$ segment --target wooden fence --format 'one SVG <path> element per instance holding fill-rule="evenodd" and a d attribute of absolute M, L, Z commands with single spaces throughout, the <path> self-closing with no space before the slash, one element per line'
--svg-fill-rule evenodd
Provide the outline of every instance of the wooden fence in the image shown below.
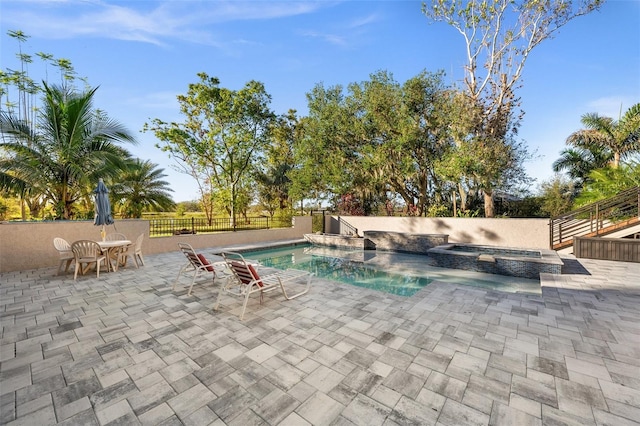
<path fill-rule="evenodd" d="M 578 258 L 583 258 L 632 262 L 640 262 L 640 239 L 616 238 L 603 238 L 581 237 L 574 237 L 574 255 Z"/>

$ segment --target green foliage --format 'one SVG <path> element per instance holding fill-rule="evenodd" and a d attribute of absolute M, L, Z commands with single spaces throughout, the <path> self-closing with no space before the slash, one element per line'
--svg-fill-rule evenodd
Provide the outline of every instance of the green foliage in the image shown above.
<path fill-rule="evenodd" d="M 585 128 L 571 134 L 567 139 L 567 144 L 586 150 L 590 153 L 597 153 L 601 152 L 613 154 L 613 167 L 618 167 L 621 162 L 640 151 L 640 102 L 628 109 L 617 121 L 609 117 L 601 116 L 596 113 L 589 113 L 582 116 L 581 121 Z M 604 167 L 600 162 L 599 167 Z"/>
<path fill-rule="evenodd" d="M 455 169 L 462 170 L 467 177 L 471 176 L 485 195 L 485 217 L 494 216 L 493 191 L 505 186 L 509 180 L 523 176 L 521 162 L 528 155 L 525 148 L 515 140 L 521 116 L 519 112 L 520 100 L 514 93 L 520 86 L 521 75 L 530 53 L 535 47 L 573 19 L 597 9 L 603 0 L 585 0 L 576 5 L 571 0 L 543 1 L 517 0 L 471 0 L 464 2 L 457 0 L 430 0 L 423 3 L 423 12 L 432 22 L 444 22 L 450 25 L 464 37 L 467 59 L 465 66 L 464 90 L 466 110 L 461 110 L 462 131 L 456 141 L 457 147 Z"/>
<path fill-rule="evenodd" d="M 607 167 L 602 169 L 594 170 L 589 176 L 590 181 L 581 192 L 576 199 L 576 208 L 585 205 L 614 196 L 618 193 L 627 189 L 640 186 L 640 162 L 636 161 L 632 161 L 628 164 L 624 164 L 619 167 Z"/>
<path fill-rule="evenodd" d="M 541 183 L 539 192 L 542 200 L 541 210 L 550 217 L 556 217 L 572 210 L 576 193 L 576 189 L 573 182 L 557 174 L 553 179 Z"/>
<path fill-rule="evenodd" d="M 100 177 L 108 178 L 114 176 L 122 169 L 129 154 L 118 145 L 122 143 L 136 143 L 134 137 L 119 123 L 108 118 L 105 113 L 93 108 L 93 99 L 96 89 L 77 94 L 71 87 L 51 86 L 44 83 L 44 95 L 43 105 L 38 115 L 39 125 L 36 129 L 11 114 L 4 112 L 0 113 L 0 127 L 3 137 L 0 147 L 9 152 L 9 157 L 0 160 L 0 173 L 9 173 L 24 182 L 31 193 L 40 195 L 54 206 L 56 219 L 71 219 L 77 212 L 76 202 L 89 199 L 91 189 Z"/>
<path fill-rule="evenodd" d="M 181 112 L 186 119 L 181 123 L 168 123 L 156 118 L 146 124 L 144 130 L 153 132 L 160 141 L 158 146 L 181 164 L 184 172 L 192 176 L 198 182 L 202 202 L 208 217 L 212 217 L 214 200 L 219 202 L 224 199 L 215 195 L 227 190 L 229 196 L 226 200 L 226 207 L 232 220 L 235 220 L 236 211 L 245 208 L 241 204 L 248 205 L 239 189 L 251 187 L 251 176 L 255 164 L 261 157 L 270 138 L 271 124 L 274 118 L 269 106 L 271 99 L 261 82 L 249 81 L 242 89 L 235 91 L 219 87 L 219 80 L 204 73 L 199 73 L 200 82 L 189 85 L 187 94 L 177 96 Z"/>
<path fill-rule="evenodd" d="M 170 211 L 175 205 L 169 193 L 173 191 L 167 182 L 161 179 L 166 177 L 162 169 L 157 169 L 157 165 L 147 160 L 136 159 L 127 163 L 125 167 L 109 184 L 111 201 L 113 206 L 123 218 L 141 218 L 144 211 Z"/>

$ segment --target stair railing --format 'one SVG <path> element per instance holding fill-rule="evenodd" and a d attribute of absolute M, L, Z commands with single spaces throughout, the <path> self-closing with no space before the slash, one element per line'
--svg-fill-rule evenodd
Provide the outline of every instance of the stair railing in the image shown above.
<path fill-rule="evenodd" d="M 564 215 L 550 218 L 550 245 L 553 250 L 571 246 L 574 236 L 599 236 L 631 224 L 637 223 L 640 217 L 639 209 L 640 201 L 640 186 L 619 192 L 616 196 L 587 205 Z"/>

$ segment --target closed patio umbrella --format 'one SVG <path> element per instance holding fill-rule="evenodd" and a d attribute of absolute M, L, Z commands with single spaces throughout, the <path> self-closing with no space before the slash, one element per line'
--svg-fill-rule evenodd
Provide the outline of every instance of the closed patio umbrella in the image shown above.
<path fill-rule="evenodd" d="M 108 190 L 101 177 L 97 187 L 94 191 L 95 195 L 95 215 L 94 226 L 102 226 L 101 235 L 104 242 L 106 232 L 104 226 L 114 224 L 114 221 L 111 213 L 111 209 L 108 194 Z"/>

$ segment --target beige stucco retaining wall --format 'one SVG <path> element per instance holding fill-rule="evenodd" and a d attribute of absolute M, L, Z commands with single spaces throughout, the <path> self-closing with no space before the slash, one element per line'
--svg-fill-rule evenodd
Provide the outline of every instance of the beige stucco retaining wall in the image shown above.
<path fill-rule="evenodd" d="M 70 242 L 82 239 L 100 240 L 100 227 L 94 226 L 92 221 L 62 221 L 58 222 L 0 222 L 0 273 L 57 266 L 59 261 L 58 254 L 53 245 L 53 239 L 58 236 Z M 152 254 L 178 250 L 177 243 L 182 242 L 190 243 L 196 249 L 273 241 L 300 239 L 312 230 L 311 217 L 294 217 L 294 227 L 262 230 L 174 236 L 149 238 L 149 220 L 117 220 L 115 225 L 107 226 L 107 232 L 121 232 L 133 240 L 142 233 L 144 234 L 143 253 Z"/>
<path fill-rule="evenodd" d="M 549 219 L 487 218 L 433 218 L 411 217 L 379 217 L 357 216 L 340 216 L 341 220 L 346 222 L 358 229 L 358 235 L 362 236 L 364 231 L 375 230 L 382 231 L 427 234 L 449 234 L 448 243 L 462 242 L 485 245 L 494 245 L 506 247 L 513 247 L 549 249 Z M 325 233 L 339 233 L 338 216 L 325 217 L 326 223 Z"/>

